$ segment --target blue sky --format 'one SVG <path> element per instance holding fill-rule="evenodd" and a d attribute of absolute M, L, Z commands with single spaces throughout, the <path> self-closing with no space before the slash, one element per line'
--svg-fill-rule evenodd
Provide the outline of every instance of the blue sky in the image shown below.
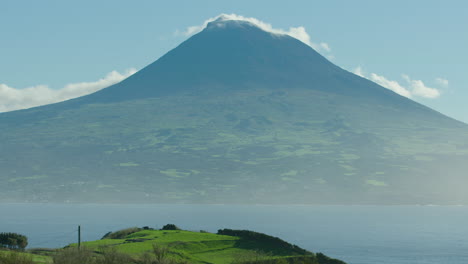
<path fill-rule="evenodd" d="M 187 38 L 181 33 L 191 26 L 201 25 L 205 20 L 223 13 L 233 13 L 247 17 L 253 17 L 270 24 L 274 28 L 287 30 L 291 27 L 304 27 L 313 43 L 326 43 L 331 49 L 320 51 L 339 66 L 351 71 L 359 67 L 366 77 L 395 88 L 397 84 L 411 93 L 411 98 L 454 118 L 468 122 L 468 50 L 468 1 L 400 1 L 254 1 L 97 1 L 3 0 L 0 6 L 0 111 L 18 107 L 28 100 L 47 101 L 49 96 L 55 96 L 55 101 L 65 98 L 83 87 L 91 91 L 118 81 L 155 60 Z M 423 88 L 435 89 L 437 93 L 418 95 L 417 90 L 423 83 Z M 17 97 L 25 97 L 18 102 Z"/>

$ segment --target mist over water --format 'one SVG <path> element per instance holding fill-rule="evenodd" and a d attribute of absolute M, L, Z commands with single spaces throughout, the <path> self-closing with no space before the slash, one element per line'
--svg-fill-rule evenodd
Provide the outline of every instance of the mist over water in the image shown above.
<path fill-rule="evenodd" d="M 0 232 L 19 232 L 29 237 L 29 247 L 62 247 L 77 240 L 77 225 L 82 227 L 82 237 L 84 241 L 100 239 L 106 232 L 133 226 L 147 226 L 159 228 L 168 223 L 173 223 L 187 230 L 203 230 L 214 232 L 221 228 L 248 229 L 276 236 L 314 252 L 321 252 L 352 264 L 390 263 L 395 264 L 433 264 L 437 263 L 464 264 L 468 263 L 468 226 L 465 221 L 468 217 L 468 207 L 462 206 L 296 206 L 236 205 L 154 205 L 132 204 L 119 205 L 81 204 L 0 204 Z"/>

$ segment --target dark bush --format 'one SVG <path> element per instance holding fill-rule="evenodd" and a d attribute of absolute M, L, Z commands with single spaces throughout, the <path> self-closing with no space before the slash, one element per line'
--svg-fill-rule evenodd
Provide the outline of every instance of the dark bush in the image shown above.
<path fill-rule="evenodd" d="M 265 234 L 247 230 L 241 230 L 224 229 L 220 230 L 219 229 L 217 234 L 222 235 L 236 236 L 244 239 L 252 241 L 256 241 L 260 243 L 270 245 L 287 250 L 293 250 L 296 254 L 307 255 L 312 254 L 312 253 L 295 245 L 293 245 L 277 237 L 270 236 Z"/>
<path fill-rule="evenodd" d="M 316 255 L 317 261 L 318 259 L 319 264 L 346 264 L 346 263 L 340 260 L 331 258 L 321 253 L 317 253 Z"/>
<path fill-rule="evenodd" d="M 182 230 L 179 227 L 174 224 L 165 224 L 167 225 L 163 226 L 161 230 Z"/>
<path fill-rule="evenodd" d="M 3 247 L 11 249 L 19 249 L 23 250 L 27 247 L 28 243 L 28 240 L 26 236 L 20 234 L 14 233 L 0 233 L 0 247 Z"/>
<path fill-rule="evenodd" d="M 101 239 L 101 240 L 104 239 L 108 238 L 110 235 L 111 234 L 113 233 L 110 231 L 106 233 Z"/>
<path fill-rule="evenodd" d="M 100 239 L 123 239 L 127 237 L 129 235 L 142 230 L 142 229 L 137 227 L 134 227 L 130 228 L 124 229 L 114 232 L 109 232 Z"/>

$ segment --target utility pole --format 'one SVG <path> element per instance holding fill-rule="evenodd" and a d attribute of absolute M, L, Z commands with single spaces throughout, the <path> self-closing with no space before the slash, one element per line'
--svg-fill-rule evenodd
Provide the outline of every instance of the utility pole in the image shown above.
<path fill-rule="evenodd" d="M 81 243 L 81 227 L 79 224 L 78 229 L 78 249 L 80 249 Z"/>

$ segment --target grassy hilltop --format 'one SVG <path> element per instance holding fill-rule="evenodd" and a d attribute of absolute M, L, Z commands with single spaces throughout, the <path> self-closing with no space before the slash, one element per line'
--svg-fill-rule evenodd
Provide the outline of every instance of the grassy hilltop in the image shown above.
<path fill-rule="evenodd" d="M 167 230 L 158 230 L 135 228 L 130 228 L 107 234 L 100 240 L 81 243 L 81 251 L 78 251 L 78 244 L 71 244 L 63 249 L 55 250 L 32 249 L 22 253 L 16 253 L 17 260 L 8 262 L 8 258 L 15 257 L 10 253 L 0 251 L 0 264 L 44 264 L 48 263 L 59 264 L 89 264 L 145 264 L 170 263 L 174 264 L 181 263 L 211 263 L 215 264 L 230 263 L 246 264 L 250 263 L 281 264 L 293 263 L 328 264 L 344 264 L 344 262 L 330 258 L 320 253 L 315 254 L 275 237 L 251 231 L 223 229 L 216 234 L 203 231 Z"/>

